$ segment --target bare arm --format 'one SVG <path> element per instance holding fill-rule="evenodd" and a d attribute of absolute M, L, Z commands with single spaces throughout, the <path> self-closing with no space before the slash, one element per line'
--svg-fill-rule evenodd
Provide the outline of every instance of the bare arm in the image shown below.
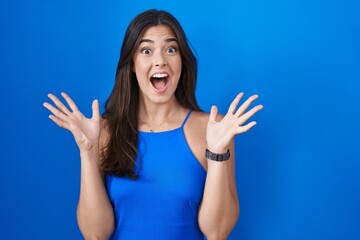
<path fill-rule="evenodd" d="M 225 162 L 216 162 L 211 160 L 207 160 L 207 174 L 202 202 L 199 211 L 199 224 L 202 231 L 206 236 L 208 240 L 225 240 L 236 224 L 239 214 L 240 208 L 236 190 L 234 168 L 234 149 L 233 144 L 230 146 L 231 158 Z"/>
<path fill-rule="evenodd" d="M 91 152 L 80 153 L 81 157 L 81 175 L 80 194 L 77 211 L 77 219 L 79 227 L 85 239 L 108 239 L 114 230 L 114 213 L 104 185 L 104 180 L 101 173 L 98 162 L 99 158 L 99 153 L 95 150 Z"/>
<path fill-rule="evenodd" d="M 70 107 L 71 111 L 67 109 L 61 101 L 55 96 L 51 94 L 48 95 L 56 107 L 48 103 L 44 103 L 45 107 L 53 113 L 48 117 L 54 121 L 57 125 L 70 131 L 73 135 L 80 151 L 81 163 L 81 171 L 80 194 L 77 212 L 77 218 L 79 227 L 85 239 L 108 239 L 114 229 L 114 216 L 113 209 L 107 194 L 103 178 L 99 164 L 100 162 L 100 150 L 104 147 L 104 142 L 100 136 L 100 118 L 98 101 L 94 100 L 92 105 L 93 115 L 91 119 L 85 117 L 77 108 L 75 104 L 67 94 L 62 93 L 62 95 Z"/>
<path fill-rule="evenodd" d="M 199 225 L 201 229 L 206 236 L 208 240 L 225 240 L 233 228 L 236 224 L 239 214 L 240 208 L 236 188 L 235 177 L 234 136 L 246 132 L 256 124 L 256 122 L 251 122 L 243 126 L 242 125 L 259 110 L 263 108 L 262 104 L 257 106 L 245 113 L 246 110 L 250 105 L 258 96 L 254 95 L 247 100 L 237 111 L 237 106 L 243 94 L 241 92 L 234 100 L 230 106 L 228 112 L 221 121 L 217 121 L 217 107 L 212 107 L 206 132 L 207 148 L 214 153 L 224 153 L 230 148 L 231 156 L 228 161 L 218 162 L 211 160 L 207 160 L 207 175 L 203 197 L 199 212 Z"/>

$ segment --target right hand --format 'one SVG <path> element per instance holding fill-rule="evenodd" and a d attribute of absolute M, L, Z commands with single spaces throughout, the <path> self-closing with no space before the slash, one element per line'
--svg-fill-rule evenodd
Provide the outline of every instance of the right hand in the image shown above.
<path fill-rule="evenodd" d="M 71 111 L 53 94 L 48 94 L 48 96 L 53 102 L 56 107 L 51 104 L 44 102 L 43 106 L 49 110 L 54 115 L 49 115 L 49 118 L 53 121 L 60 127 L 69 130 L 73 135 L 78 146 L 81 151 L 88 151 L 98 149 L 100 132 L 100 122 L 99 105 L 98 100 L 94 100 L 92 104 L 92 118 L 87 118 L 80 112 L 75 104 L 71 98 L 65 93 L 60 93 L 66 101 L 69 106 Z"/>

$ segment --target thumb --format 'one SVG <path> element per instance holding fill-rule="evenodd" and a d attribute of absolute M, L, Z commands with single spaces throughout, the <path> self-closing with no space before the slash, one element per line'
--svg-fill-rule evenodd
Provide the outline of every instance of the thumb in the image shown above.
<path fill-rule="evenodd" d="M 94 120 L 98 120 L 100 119 L 99 108 L 99 104 L 97 99 L 95 99 L 92 104 L 92 117 Z"/>
<path fill-rule="evenodd" d="M 216 122 L 216 118 L 218 111 L 217 107 L 214 105 L 211 107 L 210 117 L 209 118 L 209 122 Z"/>

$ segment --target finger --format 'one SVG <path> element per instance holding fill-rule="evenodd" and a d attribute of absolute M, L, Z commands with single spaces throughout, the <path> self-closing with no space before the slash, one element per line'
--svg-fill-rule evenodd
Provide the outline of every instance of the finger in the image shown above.
<path fill-rule="evenodd" d="M 67 115 L 69 115 L 70 112 L 64 104 L 63 106 L 63 104 L 56 96 L 52 94 L 48 94 L 48 97 L 52 100 L 59 110 Z"/>
<path fill-rule="evenodd" d="M 237 106 L 244 94 L 243 92 L 242 92 L 238 94 L 230 105 L 228 111 L 228 113 L 234 114 L 234 113 L 236 110 Z"/>
<path fill-rule="evenodd" d="M 63 121 L 57 117 L 53 115 L 49 115 L 49 118 L 59 126 L 59 127 L 69 130 L 69 124 L 67 122 Z"/>
<path fill-rule="evenodd" d="M 93 101 L 92 106 L 92 118 L 95 120 L 99 121 L 100 117 L 99 110 L 99 104 L 97 99 Z"/>
<path fill-rule="evenodd" d="M 259 96 L 255 94 L 256 95 L 253 95 L 246 100 L 239 108 L 236 112 L 235 115 L 239 117 L 242 115 L 251 104 L 254 100 L 256 100 Z"/>
<path fill-rule="evenodd" d="M 216 118 L 218 111 L 217 107 L 214 105 L 213 105 L 210 112 L 209 122 L 215 122 L 216 120 Z"/>
<path fill-rule="evenodd" d="M 259 111 L 263 108 L 263 105 L 258 105 L 254 107 L 250 110 L 244 114 L 239 118 L 240 122 L 240 126 L 243 122 L 244 123 Z"/>
<path fill-rule="evenodd" d="M 257 124 L 255 121 L 253 121 L 245 125 L 238 128 L 238 134 L 241 133 L 247 132 L 248 131 L 254 126 Z"/>
<path fill-rule="evenodd" d="M 43 106 L 46 108 L 57 117 L 57 118 L 63 120 L 61 121 L 66 121 L 67 115 L 63 112 L 56 108 L 52 105 L 46 102 L 45 103 L 44 101 Z"/>
<path fill-rule="evenodd" d="M 73 112 L 76 111 L 78 111 L 78 109 L 76 105 L 73 100 L 69 97 L 69 95 L 64 92 L 61 93 L 61 94 L 66 101 L 69 106 Z"/>

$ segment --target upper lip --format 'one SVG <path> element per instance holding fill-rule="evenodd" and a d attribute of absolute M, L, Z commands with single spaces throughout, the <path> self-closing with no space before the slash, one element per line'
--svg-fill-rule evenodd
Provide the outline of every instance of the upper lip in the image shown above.
<path fill-rule="evenodd" d="M 151 77 L 167 77 L 170 75 L 166 72 L 156 72 L 152 74 Z"/>

